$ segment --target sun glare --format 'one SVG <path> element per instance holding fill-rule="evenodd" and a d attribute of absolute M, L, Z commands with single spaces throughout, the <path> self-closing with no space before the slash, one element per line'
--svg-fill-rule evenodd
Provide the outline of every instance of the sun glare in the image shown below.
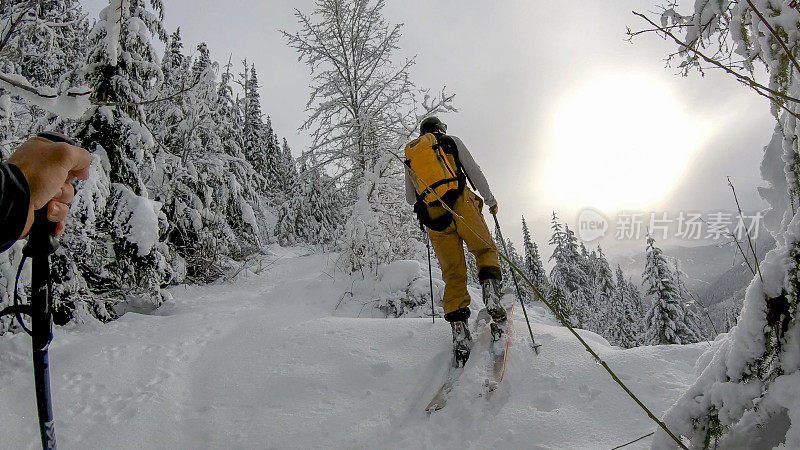
<path fill-rule="evenodd" d="M 574 90 L 562 100 L 555 111 L 548 155 L 543 166 L 543 188 L 554 202 L 579 208 L 587 206 L 603 209 L 645 209 L 665 196 L 680 179 L 695 152 L 710 132 L 707 125 L 689 114 L 667 88 L 652 79 L 621 74 L 617 76 L 593 80 Z"/>

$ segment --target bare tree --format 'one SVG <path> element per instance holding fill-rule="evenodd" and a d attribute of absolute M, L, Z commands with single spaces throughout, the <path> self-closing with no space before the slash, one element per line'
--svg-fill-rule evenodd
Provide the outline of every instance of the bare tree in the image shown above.
<path fill-rule="evenodd" d="M 416 88 L 410 78 L 409 72 L 414 63 L 413 58 L 396 65 L 392 57 L 400 44 L 401 24 L 389 25 L 382 16 L 384 0 L 318 0 L 312 14 L 296 11 L 300 29 L 294 33 L 283 32 L 290 45 L 298 51 L 300 60 L 310 65 L 313 82 L 307 108 L 309 116 L 300 128 L 311 131 L 312 141 L 309 152 L 305 153 L 307 172 L 323 169 L 353 208 L 343 229 L 341 246 L 344 265 L 352 272 L 364 273 L 391 258 L 408 254 L 410 250 L 407 245 L 414 228 L 412 216 L 403 203 L 403 165 L 395 157 L 416 130 L 420 119 L 427 115 L 455 109 L 451 106 L 452 96 L 442 92 L 434 97 Z"/>
<path fill-rule="evenodd" d="M 308 15 L 296 10 L 300 29 L 292 34 L 283 32 L 291 46 L 299 52 L 299 59 L 310 65 L 313 81 L 311 93 L 307 106 L 309 116 L 300 129 L 310 130 L 312 139 L 311 152 L 315 154 L 317 163 L 332 172 L 335 180 L 352 195 L 366 172 L 374 166 L 381 151 L 394 145 L 398 138 L 398 128 L 413 109 L 415 88 L 409 76 L 409 70 L 415 62 L 412 58 L 395 65 L 392 58 L 401 36 L 401 24 L 388 25 L 381 14 L 384 7 L 384 0 L 318 0 L 314 11 Z"/>

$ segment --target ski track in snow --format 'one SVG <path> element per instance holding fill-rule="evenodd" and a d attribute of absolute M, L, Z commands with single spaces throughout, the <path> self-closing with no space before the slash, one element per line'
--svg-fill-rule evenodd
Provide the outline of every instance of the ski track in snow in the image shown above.
<path fill-rule="evenodd" d="M 347 286 L 322 273 L 330 266 L 327 255 L 302 255 L 289 249 L 274 249 L 282 258 L 265 272 L 227 284 L 173 288 L 174 300 L 151 315 L 128 313 L 116 322 L 56 330 L 51 350 L 51 382 L 58 443 L 61 449 L 230 448 L 476 448 L 609 449 L 652 431 L 655 426 L 564 328 L 556 326 L 539 303 L 529 307 L 537 342 L 542 345 L 539 357 L 528 347 L 529 339 L 522 314 L 515 314 L 509 360 L 504 382 L 487 397 L 482 386 L 489 370 L 488 331 L 478 329 L 473 353 L 445 408 L 428 416 L 423 409 L 443 380 L 450 360 L 450 328 L 442 319 L 362 319 L 333 316 L 334 307 Z M 660 415 L 695 379 L 694 364 L 708 345 L 642 347 L 625 351 L 609 346 L 601 336 L 581 331 L 582 335 L 653 412 Z M 39 448 L 39 440 L 28 336 L 18 335 L 0 338 L 0 449 Z M 626 448 L 648 448 L 650 437 Z"/>

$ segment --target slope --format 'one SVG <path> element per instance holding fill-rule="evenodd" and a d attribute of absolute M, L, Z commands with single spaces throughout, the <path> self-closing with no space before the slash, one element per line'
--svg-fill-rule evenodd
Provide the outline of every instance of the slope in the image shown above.
<path fill-rule="evenodd" d="M 273 263 L 259 275 L 250 273 L 229 284 L 173 288 L 174 301 L 150 316 L 131 313 L 112 323 L 57 330 L 51 350 L 51 372 L 57 436 L 61 448 L 463 448 L 610 448 L 653 430 L 653 425 L 564 329 L 553 324 L 539 304 L 530 309 L 538 342 L 544 345 L 538 358 L 525 346 L 525 324 L 517 320 L 505 382 L 490 398 L 479 397 L 488 362 L 481 350 L 489 336 L 478 332 L 476 350 L 446 408 L 428 417 L 422 409 L 439 384 L 449 359 L 450 331 L 445 321 L 425 319 L 362 319 L 333 316 L 332 312 L 349 281 L 328 277 L 330 259 L 325 255 L 305 255 L 299 250 L 274 248 Z M 581 333 L 656 413 L 664 411 L 694 379 L 694 365 L 707 344 L 616 349 L 594 333 Z M 39 446 L 27 335 L 0 338 L 0 430 L 3 448 L 35 448 Z"/>

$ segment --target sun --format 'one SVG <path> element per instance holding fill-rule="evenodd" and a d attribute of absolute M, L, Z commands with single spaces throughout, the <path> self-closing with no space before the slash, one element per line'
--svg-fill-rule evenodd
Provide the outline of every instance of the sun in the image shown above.
<path fill-rule="evenodd" d="M 669 193 L 678 182 L 702 142 L 710 132 L 707 124 L 690 114 L 667 87 L 653 78 L 626 74 L 617 74 L 592 79 L 562 99 L 554 111 L 549 143 L 541 170 L 540 186 L 554 203 L 580 208 L 589 206 L 603 210 L 640 210 L 652 205 Z"/>

